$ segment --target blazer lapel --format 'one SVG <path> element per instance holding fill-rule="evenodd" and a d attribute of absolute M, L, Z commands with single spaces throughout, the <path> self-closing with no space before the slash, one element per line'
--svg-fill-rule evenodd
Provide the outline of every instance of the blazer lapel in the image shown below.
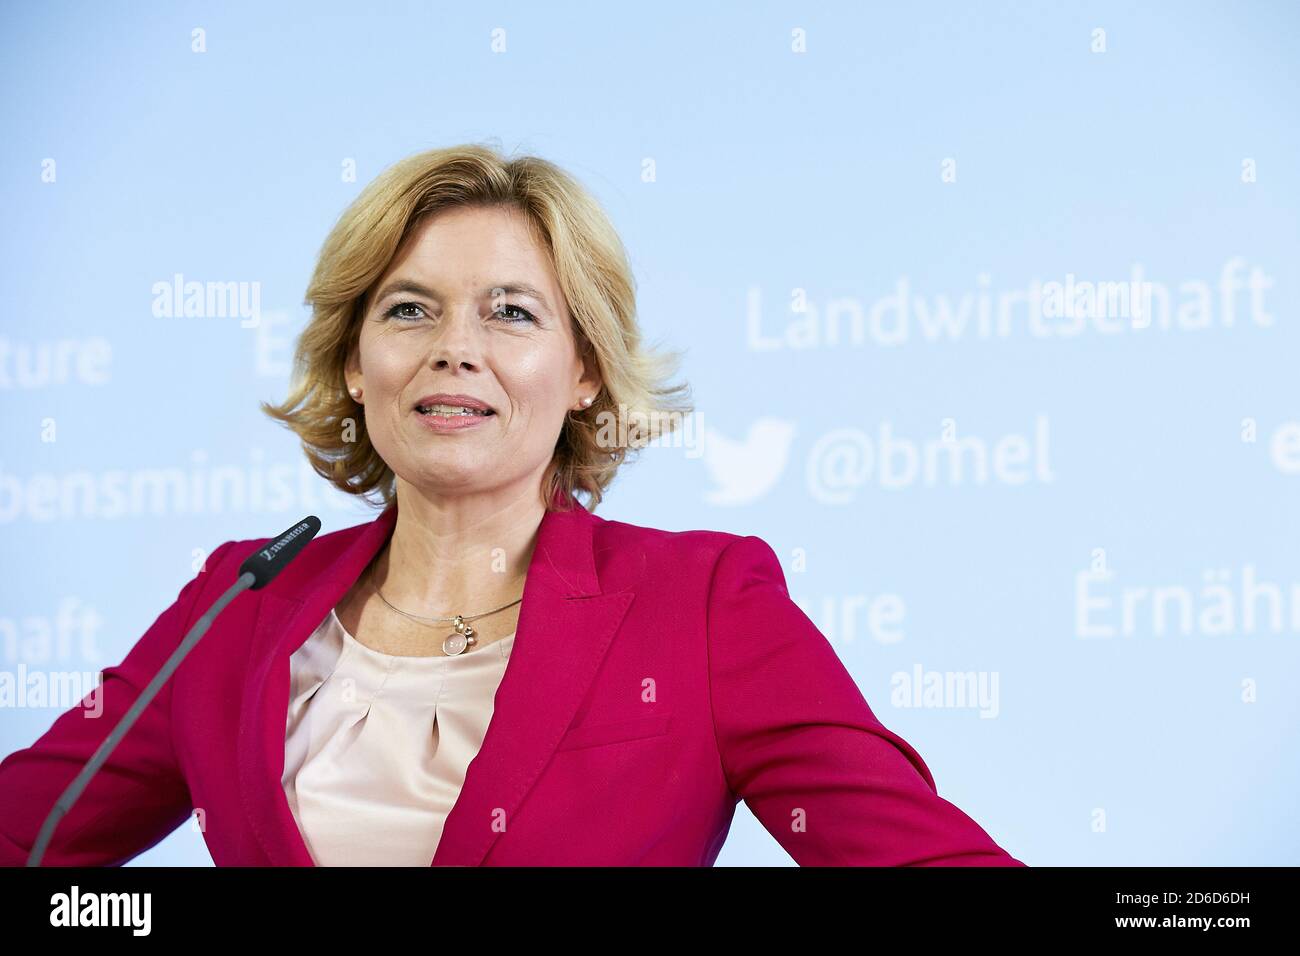
<path fill-rule="evenodd" d="M 432 865 L 480 865 L 527 795 L 571 723 L 634 597 L 631 590 L 602 593 L 593 554 L 593 525 L 599 520 L 574 499 L 572 511 L 546 511 L 525 581 L 513 649 L 494 701 L 494 710 L 481 749 L 469 765 L 459 797 L 449 813 Z M 290 679 L 289 658 L 348 591 L 391 535 L 398 510 L 394 502 L 377 517 L 300 569 L 292 565 L 261 594 L 240 716 L 239 769 L 246 812 L 253 831 L 273 865 L 313 865 L 281 785 Z"/>

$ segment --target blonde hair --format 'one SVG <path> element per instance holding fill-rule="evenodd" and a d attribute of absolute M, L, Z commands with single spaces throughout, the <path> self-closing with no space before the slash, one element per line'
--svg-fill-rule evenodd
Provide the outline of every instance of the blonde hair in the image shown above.
<path fill-rule="evenodd" d="M 594 510 L 625 458 L 647 442 L 674 429 L 680 416 L 691 413 L 688 385 L 666 385 L 680 362 L 680 353 L 659 353 L 645 349 L 636 319 L 635 284 L 623 244 L 597 201 L 574 179 L 551 162 L 532 156 L 505 157 L 488 145 L 469 144 L 420 152 L 393 164 L 369 184 L 341 216 L 323 244 L 305 299 L 313 314 L 297 341 L 291 393 L 280 406 L 261 402 L 263 412 L 295 431 L 314 470 L 344 491 L 387 506 L 396 496 L 396 476 L 369 441 L 360 407 L 347 391 L 343 369 L 357 341 L 370 294 L 405 240 L 426 218 L 453 207 L 511 207 L 523 213 L 531 235 L 549 254 L 570 311 L 579 356 L 593 353 L 604 385 L 590 407 L 566 417 L 542 486 L 548 509 L 580 491 L 589 497 L 588 510 Z"/>

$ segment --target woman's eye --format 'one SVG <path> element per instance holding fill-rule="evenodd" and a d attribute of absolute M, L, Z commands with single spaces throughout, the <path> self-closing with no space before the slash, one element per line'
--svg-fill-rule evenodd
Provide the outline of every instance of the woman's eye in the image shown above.
<path fill-rule="evenodd" d="M 496 310 L 493 314 L 510 323 L 527 322 L 536 322 L 536 318 L 529 312 L 523 308 L 511 305 L 505 305 L 500 309 Z M 519 314 L 522 318 L 510 318 L 507 314 L 512 312 Z"/>
<path fill-rule="evenodd" d="M 423 312 L 422 307 L 416 303 L 410 302 L 404 302 L 396 305 L 387 310 L 385 314 L 387 318 L 412 319 L 418 319 L 423 317 L 423 315 L 415 315 L 403 314 L 402 310 L 410 308 L 419 310 Z"/>

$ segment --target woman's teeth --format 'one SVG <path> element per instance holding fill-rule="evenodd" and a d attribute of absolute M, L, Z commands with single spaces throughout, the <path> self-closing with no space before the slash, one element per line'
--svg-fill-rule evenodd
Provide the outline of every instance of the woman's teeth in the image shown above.
<path fill-rule="evenodd" d="M 436 405 L 432 406 L 417 406 L 417 410 L 420 414 L 429 415 L 436 415 L 442 417 L 450 417 L 460 415 L 491 415 L 491 411 L 483 410 L 477 410 L 459 406 Z"/>

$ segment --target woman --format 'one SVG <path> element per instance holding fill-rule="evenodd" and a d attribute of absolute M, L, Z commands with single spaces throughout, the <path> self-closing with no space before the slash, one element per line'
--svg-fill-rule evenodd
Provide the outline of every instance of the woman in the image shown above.
<path fill-rule="evenodd" d="M 634 284 L 620 240 L 596 203 L 565 173 L 545 161 L 472 146 L 428 151 L 397 163 L 364 191 L 328 236 L 307 296 L 314 314 L 300 340 L 294 393 L 267 412 L 296 430 L 316 471 L 350 494 L 378 497 L 385 507 L 376 520 L 315 539 L 268 587 L 236 597 L 145 712 L 53 836 L 46 864 L 117 864 L 153 845 L 195 812 L 217 865 L 712 865 L 740 798 L 800 865 L 1020 865 L 959 809 L 938 796 L 928 767 L 906 742 L 880 724 L 827 641 L 788 596 L 780 563 L 762 538 L 705 531 L 673 533 L 600 518 L 592 512 L 628 454 L 673 425 L 684 387 L 663 384 L 671 364 L 643 348 L 635 320 Z M 0 858 L 21 864 L 53 802 L 196 619 L 236 579 L 239 564 L 266 540 L 226 541 L 101 685 L 105 721 L 64 713 L 37 743 L 0 763 Z"/>

